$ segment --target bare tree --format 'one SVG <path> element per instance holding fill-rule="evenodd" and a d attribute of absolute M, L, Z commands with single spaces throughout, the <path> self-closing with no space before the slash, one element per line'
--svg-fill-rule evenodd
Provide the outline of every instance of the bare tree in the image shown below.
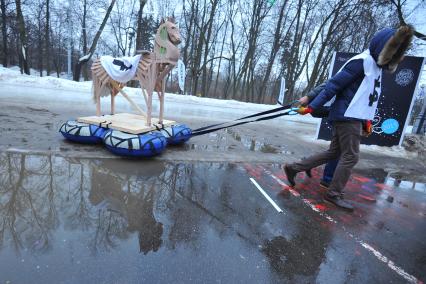
<path fill-rule="evenodd" d="M 87 55 L 87 27 L 86 23 L 87 17 L 87 11 L 88 5 L 87 0 L 83 0 L 83 7 L 82 26 L 82 47 L 84 56 L 86 53 Z M 85 81 L 88 80 L 88 74 L 87 65 L 85 65 L 83 69 L 83 77 Z"/>
<path fill-rule="evenodd" d="M 2 23 L 2 29 L 3 49 L 3 58 L 2 63 L 4 67 L 7 67 L 8 65 L 9 54 L 8 50 L 7 37 L 7 23 L 6 8 L 6 4 L 5 0 L 0 0 L 1 15 Z"/>
<path fill-rule="evenodd" d="M 45 31 L 45 47 L 46 71 L 48 77 L 50 74 L 50 59 L 49 61 L 50 55 L 50 0 L 46 0 L 46 12 Z"/>
<path fill-rule="evenodd" d="M 135 5 L 136 1 L 134 0 L 130 2 L 127 0 L 117 0 L 115 8 L 115 12 L 110 18 L 110 25 L 112 29 L 112 32 L 115 38 L 118 52 L 116 53 L 120 56 L 125 56 L 130 53 L 130 50 L 132 46 L 133 39 L 135 35 L 136 30 L 133 26 L 134 23 L 133 18 Z"/>
<path fill-rule="evenodd" d="M 276 23 L 273 40 L 272 46 L 269 57 L 267 62 L 267 66 L 266 70 L 261 87 L 260 86 L 259 97 L 260 101 L 258 102 L 263 102 L 265 98 L 266 90 L 267 92 L 267 83 L 269 79 L 275 59 L 282 44 L 282 31 L 284 27 L 284 23 L 287 18 L 284 18 L 284 13 L 288 4 L 288 0 L 285 0 L 281 5 L 278 10 L 279 10 L 278 19 Z M 288 16 L 288 12 L 287 15 Z"/>
<path fill-rule="evenodd" d="M 137 21 L 136 43 L 136 50 L 142 50 L 143 48 L 143 25 L 142 21 L 143 17 L 143 10 L 147 2 L 147 0 L 139 0 L 139 7 Z"/>
<path fill-rule="evenodd" d="M 42 26 L 43 28 L 42 22 L 42 18 L 43 6 L 44 6 L 43 2 L 38 1 L 36 9 L 37 27 L 37 37 L 38 37 L 37 41 L 38 45 L 37 51 L 38 57 L 37 55 L 38 66 L 40 77 L 44 76 L 43 75 L 43 57 L 44 59 L 43 52 L 43 39 Z"/>
<path fill-rule="evenodd" d="M 237 86 L 241 88 L 241 99 L 247 101 L 254 101 L 254 88 L 255 68 L 257 59 L 258 45 L 261 32 L 261 28 L 271 7 L 268 0 L 254 0 L 249 8 L 249 10 L 244 13 L 249 15 L 250 18 L 247 22 L 243 21 L 242 25 L 247 47 L 245 54 L 243 56 L 243 60 L 237 76 Z"/>
<path fill-rule="evenodd" d="M 76 64 L 74 69 L 73 78 L 74 81 L 79 81 L 82 67 L 90 60 L 93 55 L 100 37 L 107 22 L 113 8 L 116 1 L 117 0 L 112 0 L 107 10 L 103 20 L 95 36 L 91 46 L 87 54 L 80 58 Z"/>
<path fill-rule="evenodd" d="M 82 77 L 88 81 L 91 58 L 97 54 L 130 55 L 135 51 L 152 49 L 152 37 L 157 27 L 158 16 L 173 16 L 175 4 L 182 3 L 182 10 L 176 16 L 182 35 L 182 56 L 188 71 L 186 82 L 188 94 L 263 103 L 275 103 L 274 94 L 278 92 L 280 77 L 284 77 L 288 91 L 287 100 L 293 100 L 327 78 L 329 67 L 334 51 L 360 52 L 367 47 L 368 42 L 374 32 L 386 25 L 404 24 L 410 20 L 411 10 L 425 7 L 425 0 L 420 1 L 413 6 L 408 0 L 356 0 L 352 1 L 336 0 L 283 0 L 279 1 L 261 0 L 246 1 L 198 0 L 169 1 L 159 0 L 153 4 L 145 0 L 77 0 L 64 12 L 62 1 L 18 0 L 0 0 L 2 40 L 0 55 L 3 66 L 20 65 L 22 72 L 29 73 L 29 68 L 37 68 L 41 75 L 54 71 L 58 77 L 66 70 L 68 51 L 74 66 L 73 79 L 78 81 Z M 178 79 L 170 75 L 168 90 L 175 91 Z M 157 16 L 147 16 L 145 11 L 151 9 L 154 4 Z M 424 34 L 417 30 L 415 35 L 420 39 L 414 43 L 424 42 Z M 98 11 L 105 6 L 106 14 L 99 19 Z"/>
<path fill-rule="evenodd" d="M 18 52 L 20 58 L 21 64 L 21 72 L 22 72 L 29 75 L 30 71 L 28 61 L 29 60 L 28 55 L 27 37 L 24 18 L 22 13 L 21 0 L 17 0 L 15 1 L 16 5 L 16 9 L 18 25 L 20 37 L 20 49 Z"/>
<path fill-rule="evenodd" d="M 209 54 L 212 43 L 211 41 L 214 22 L 214 20 L 220 0 L 211 0 L 210 2 L 211 6 L 208 20 L 205 25 L 204 32 L 200 35 L 206 38 L 203 39 L 204 45 L 204 56 L 203 60 L 204 64 L 202 66 L 202 94 L 206 97 L 208 92 L 209 86 L 208 81 L 208 74 L 213 71 L 207 69 L 208 59 Z M 214 58 L 210 60 L 212 64 L 214 59 Z"/>
<path fill-rule="evenodd" d="M 407 25 L 407 24 L 404 17 L 403 8 L 407 3 L 407 0 L 390 0 L 390 1 L 396 10 L 397 15 L 400 23 L 402 25 Z M 426 35 L 422 33 L 417 30 L 414 31 L 414 36 L 424 41 L 426 41 Z M 424 5 L 425 3 L 425 1 L 423 0 L 420 2 L 424 2 L 416 5 L 417 6 Z"/>

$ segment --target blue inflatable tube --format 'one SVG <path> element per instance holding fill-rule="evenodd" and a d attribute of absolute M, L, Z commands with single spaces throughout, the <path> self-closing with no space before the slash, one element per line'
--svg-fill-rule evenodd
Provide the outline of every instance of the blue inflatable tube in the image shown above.
<path fill-rule="evenodd" d="M 59 131 L 65 138 L 71 141 L 79 143 L 92 144 L 98 144 L 103 142 L 103 137 L 107 129 L 94 125 L 82 123 L 75 121 L 71 120 L 66 122 L 62 124 Z"/>
<path fill-rule="evenodd" d="M 192 130 L 187 126 L 183 124 L 160 128 L 156 131 L 140 134 L 131 134 L 116 130 L 100 127 L 96 125 L 86 124 L 72 120 L 64 123 L 59 130 L 64 137 L 69 140 L 75 142 L 89 144 L 97 144 L 104 143 L 108 150 L 117 155 L 133 157 L 150 157 L 161 154 L 165 149 L 167 145 L 176 145 L 181 144 L 189 140 L 192 135 Z"/>
<path fill-rule="evenodd" d="M 175 125 L 159 129 L 161 133 L 165 136 L 169 145 L 176 145 L 181 144 L 187 141 L 191 138 L 192 132 L 192 131 L 189 127 L 184 124 L 178 124 L 180 125 Z"/>
<path fill-rule="evenodd" d="M 115 154 L 123 156 L 136 157 L 150 157 L 161 154 L 167 146 L 167 140 L 165 136 L 160 132 L 156 131 L 137 135 L 135 134 L 131 134 L 112 129 L 107 131 L 105 135 L 103 140 L 108 150 Z"/>

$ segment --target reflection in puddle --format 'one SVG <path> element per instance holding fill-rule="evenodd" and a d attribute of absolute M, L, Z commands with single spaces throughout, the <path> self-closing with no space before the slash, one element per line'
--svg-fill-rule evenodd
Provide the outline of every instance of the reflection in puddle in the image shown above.
<path fill-rule="evenodd" d="M 221 141 L 228 145 L 233 143 L 229 141 L 224 141 L 229 139 L 229 135 L 236 141 L 241 143 L 246 149 L 255 152 L 269 153 L 276 154 L 293 154 L 293 152 L 281 149 L 281 146 L 275 146 L 265 141 L 265 137 L 258 140 L 254 138 L 241 135 L 232 129 L 224 129 L 224 132 L 214 133 L 210 134 L 211 141 Z M 227 149 L 233 149 L 232 145 L 227 147 Z"/>
<path fill-rule="evenodd" d="M 320 267 L 327 266 L 331 259 L 327 252 L 329 247 L 335 247 L 336 233 L 310 216 L 296 199 L 284 201 L 289 205 L 286 217 L 275 212 L 256 190 L 250 190 L 250 184 L 244 167 L 236 164 L 206 163 L 184 164 L 149 160 L 139 161 L 119 159 L 104 159 L 98 160 L 65 158 L 53 156 L 0 153 L 0 264 L 0 276 L 15 277 L 17 283 L 30 283 L 33 276 L 42 274 L 23 266 L 40 267 L 52 267 L 46 281 L 35 281 L 42 283 L 56 283 L 73 273 L 75 283 L 104 282 L 111 275 L 117 274 L 119 280 L 126 283 L 140 281 L 142 274 L 146 282 L 189 282 L 208 282 L 212 280 L 228 280 L 222 282 L 252 282 L 256 283 L 300 281 L 310 283 Z M 224 276 L 219 273 L 224 267 L 238 273 Z M 352 261 L 352 251 L 338 251 L 343 255 Z M 417 190 L 424 188 L 424 184 L 417 184 L 413 187 Z M 93 281 L 91 272 L 103 281 Z M 396 181 L 389 178 L 383 177 L 390 182 Z M 407 184 L 401 179 L 400 186 Z M 123 270 L 117 269 L 119 265 L 124 266 Z"/>
<path fill-rule="evenodd" d="M 424 183 L 414 181 L 404 180 L 401 178 L 395 178 L 391 176 L 388 176 L 384 184 L 389 185 L 396 188 L 407 189 L 411 189 L 419 192 L 426 193 L 426 184 Z"/>
<path fill-rule="evenodd" d="M 201 265 L 206 254 L 219 266 L 234 267 L 234 271 L 243 271 L 239 278 L 249 275 L 253 268 L 257 266 L 256 282 L 267 282 L 270 277 L 270 269 L 258 244 L 271 237 L 269 221 L 277 217 L 273 212 L 259 207 L 257 191 L 248 191 L 243 199 L 240 192 L 235 189 L 242 172 L 239 166 L 231 164 L 207 163 L 188 164 L 159 162 L 150 160 L 139 161 L 116 159 L 95 160 L 66 158 L 53 156 L 0 153 L 0 263 L 0 276 L 7 272 L 23 282 L 28 282 L 27 277 L 31 277 L 31 273 L 19 273 L 26 270 L 18 265 L 12 270 L 2 264 L 9 263 L 13 266 L 25 258 L 25 264 L 40 268 L 43 261 L 36 257 L 47 257 L 43 267 L 55 263 L 55 269 L 63 269 L 75 265 L 74 258 L 80 266 L 97 262 L 93 256 L 103 256 L 110 251 L 114 253 L 112 259 L 101 257 L 98 261 L 104 269 L 115 271 L 114 262 L 134 264 L 135 269 L 141 266 L 137 258 L 130 261 L 127 254 L 134 251 L 152 259 L 153 255 L 164 263 L 172 257 L 179 262 L 189 264 L 187 259 L 196 259 Z M 189 277 L 202 279 L 221 279 L 216 275 L 195 271 Z M 219 247 L 227 246 L 228 261 L 224 261 Z M 182 266 L 176 271 L 168 271 L 167 275 L 181 275 Z M 80 279 L 90 279 L 83 274 L 76 272 Z M 239 255 L 250 255 L 250 260 L 242 259 Z M 159 280 L 157 273 L 150 278 Z M 263 205 L 269 209 L 268 204 Z"/>
<path fill-rule="evenodd" d="M 157 222 L 153 213 L 155 177 L 162 172 L 162 168 L 155 164 L 155 169 L 159 169 L 158 173 L 148 171 L 147 175 L 130 178 L 126 168 L 119 169 L 120 162 L 114 162 L 115 167 L 108 167 L 107 163 L 100 162 L 67 160 L 61 157 L 13 154 L 0 154 L 0 214 L 3 226 L 0 237 L 0 244 L 9 239 L 15 249 L 28 248 L 35 252 L 42 252 L 51 248 L 50 239 L 51 233 L 63 224 L 64 228 L 75 230 L 87 231 L 87 241 L 89 249 L 94 253 L 100 250 L 107 250 L 115 247 L 117 240 L 129 237 L 129 233 L 137 232 L 139 239 L 140 252 L 157 251 L 161 244 L 162 231 L 162 224 Z"/>
<path fill-rule="evenodd" d="M 372 168 L 367 170 L 356 170 L 356 172 L 361 174 L 366 177 L 373 179 L 377 182 L 393 187 L 397 189 L 399 188 L 404 189 L 412 189 L 416 191 L 426 193 L 426 184 L 424 181 L 425 176 L 410 175 L 406 173 L 398 172 L 388 172 L 383 169 L 379 168 Z"/>
<path fill-rule="evenodd" d="M 186 143 L 183 145 L 183 149 L 186 150 L 199 150 L 211 152 L 215 152 L 219 150 L 220 151 L 224 151 L 232 149 L 233 145 L 229 146 L 209 145 L 200 145 L 192 143 Z"/>
<path fill-rule="evenodd" d="M 241 146 L 250 151 L 274 154 L 283 154 L 290 155 L 295 153 L 283 149 L 283 146 L 276 146 L 266 142 L 264 138 L 257 140 L 251 137 L 243 136 L 231 129 L 224 129 L 223 131 L 215 132 L 208 134 L 208 138 L 209 140 L 207 145 L 191 143 L 191 142 L 183 144 L 183 150 L 199 150 L 211 152 L 224 151 L 230 150 L 241 149 Z"/>

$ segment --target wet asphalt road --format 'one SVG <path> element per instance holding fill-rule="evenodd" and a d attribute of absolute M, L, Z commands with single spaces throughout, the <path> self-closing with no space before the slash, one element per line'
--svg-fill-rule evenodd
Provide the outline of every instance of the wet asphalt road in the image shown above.
<path fill-rule="evenodd" d="M 284 185 L 285 178 L 278 164 L 151 161 L 142 162 L 117 159 L 81 159 L 56 156 L 5 152 L 0 154 L 0 283 L 262 283 L 403 283 L 407 282 L 420 283 L 426 279 L 426 185 L 399 177 L 392 177 L 381 169 L 355 173 L 347 188 L 347 198 L 352 200 L 357 209 L 352 214 L 341 211 L 322 201 L 318 180 L 321 171 L 315 171 L 312 180 L 300 175 L 296 189 L 291 189 Z M 279 214 L 251 182 L 250 177 L 256 181 L 284 212 Z"/>

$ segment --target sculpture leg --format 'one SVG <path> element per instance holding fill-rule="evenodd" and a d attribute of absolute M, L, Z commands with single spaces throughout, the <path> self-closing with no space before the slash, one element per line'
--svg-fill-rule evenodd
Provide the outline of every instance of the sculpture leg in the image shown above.
<path fill-rule="evenodd" d="M 114 115 L 115 113 L 115 98 L 116 94 L 111 94 L 111 114 Z"/>
<path fill-rule="evenodd" d="M 159 115 L 159 123 L 161 124 L 163 123 L 164 109 L 165 90 L 165 81 L 164 79 L 161 83 L 161 91 L 158 93 L 159 97 L 160 108 Z"/>
<path fill-rule="evenodd" d="M 101 112 L 100 97 L 99 90 L 96 90 L 96 114 L 97 116 L 101 116 Z"/>
<path fill-rule="evenodd" d="M 156 64 L 152 65 L 148 73 L 147 80 L 148 83 L 146 87 L 147 89 L 148 96 L 147 113 L 147 126 L 151 126 L 152 112 L 152 98 L 153 92 L 155 88 L 156 78 L 157 73 L 156 68 Z"/>
<path fill-rule="evenodd" d="M 147 123 L 146 124 L 147 126 L 151 126 L 152 110 L 152 96 L 153 92 L 152 89 L 149 89 L 148 92 L 148 98 L 147 111 L 147 115 L 146 119 Z"/>
<path fill-rule="evenodd" d="M 115 83 L 111 82 L 111 114 L 114 115 L 115 113 L 115 98 L 116 96 L 120 91 L 122 87 L 120 84 Z"/>

